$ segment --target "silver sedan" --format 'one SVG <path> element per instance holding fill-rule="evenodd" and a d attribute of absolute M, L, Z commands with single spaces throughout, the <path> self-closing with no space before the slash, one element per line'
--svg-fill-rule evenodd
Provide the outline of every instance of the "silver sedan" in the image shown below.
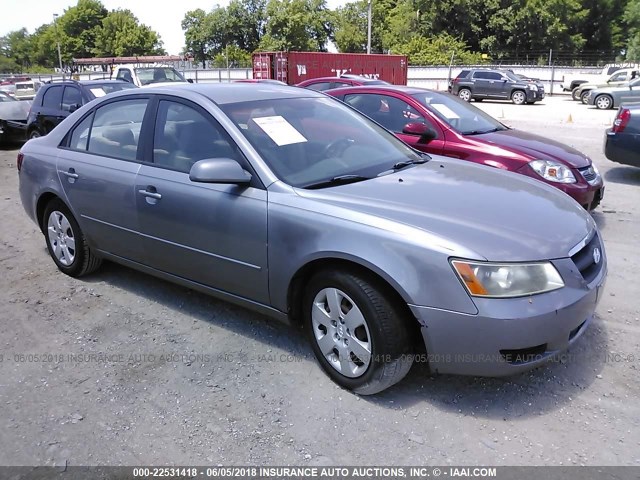
<path fill-rule="evenodd" d="M 118 93 L 96 100 L 73 113 L 48 135 L 26 143 L 17 160 L 21 197 L 25 210 L 42 231 L 52 259 L 61 271 L 76 278 L 96 270 L 104 259 L 113 261 L 285 320 L 304 324 L 319 364 L 336 383 L 361 394 L 374 394 L 403 379 L 418 354 L 438 372 L 504 376 L 537 366 L 574 343 L 589 326 L 608 270 L 603 243 L 593 219 L 569 196 L 536 180 L 459 160 L 418 153 L 372 121 L 338 101 L 310 90 L 274 85 L 203 85 L 152 88 Z"/>
<path fill-rule="evenodd" d="M 620 86 L 598 88 L 590 91 L 586 99 L 586 104 L 590 105 L 594 105 L 599 109 L 607 109 L 616 108 L 623 104 L 636 104 L 640 103 L 640 78 Z"/>

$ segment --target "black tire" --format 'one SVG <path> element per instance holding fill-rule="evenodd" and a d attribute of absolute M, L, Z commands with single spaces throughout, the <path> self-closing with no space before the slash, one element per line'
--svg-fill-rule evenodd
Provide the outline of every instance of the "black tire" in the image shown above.
<path fill-rule="evenodd" d="M 613 100 L 610 96 L 605 94 L 601 94 L 596 97 L 594 101 L 595 106 L 599 109 L 608 109 L 613 108 Z"/>
<path fill-rule="evenodd" d="M 408 372 L 412 364 L 413 342 L 406 314 L 395 299 L 386 293 L 383 286 L 358 274 L 332 270 L 316 273 L 309 282 L 303 296 L 303 316 L 314 354 L 327 375 L 342 387 L 363 395 L 375 394 L 399 382 Z M 350 376 L 341 374 L 324 355 L 320 346 L 321 340 L 318 336 L 327 337 L 329 348 L 348 337 L 352 341 L 345 349 L 350 353 L 341 358 L 348 358 L 355 367 L 360 359 L 352 350 L 356 336 L 369 346 L 370 357 L 367 364 L 358 367 L 364 370 Z M 339 308 L 344 330 L 333 330 L 337 333 L 333 335 L 322 325 L 315 326 L 312 312 L 318 298 L 322 298 L 323 293 L 334 290 L 346 295 L 340 299 Z M 348 319 L 346 325 L 342 321 L 355 306 L 365 321 L 358 331 L 350 332 Z M 326 322 L 331 317 L 328 296 L 323 310 L 317 310 Z M 340 361 L 338 350 L 334 347 L 335 355 L 333 363 L 337 365 Z"/>
<path fill-rule="evenodd" d="M 470 102 L 472 98 L 472 93 L 470 89 L 466 88 L 460 88 L 458 93 L 458 97 L 463 100 L 467 102 Z"/>
<path fill-rule="evenodd" d="M 526 94 L 524 91 L 520 90 L 514 90 L 511 95 L 511 101 L 516 105 L 521 105 L 526 103 Z"/>
<path fill-rule="evenodd" d="M 582 103 L 583 104 L 587 105 L 588 103 L 588 97 L 590 93 L 590 90 L 589 90 L 582 92 L 580 99 Z"/>
<path fill-rule="evenodd" d="M 58 199 L 53 199 L 46 207 L 42 221 L 42 228 L 45 238 L 48 250 L 57 267 L 64 273 L 73 277 L 80 277 L 96 270 L 102 264 L 102 259 L 98 257 L 93 253 L 88 245 L 85 237 L 77 222 L 71 212 L 63 202 Z M 72 238 L 74 241 L 74 249 L 67 247 L 72 256 L 66 263 L 59 259 L 54 251 L 56 247 L 52 243 L 51 236 L 55 236 L 55 233 L 50 233 L 50 229 L 49 222 L 53 215 L 59 220 L 64 217 L 68 223 L 68 227 L 64 228 L 67 239 Z M 62 240 L 58 237 L 57 242 Z"/>
<path fill-rule="evenodd" d="M 581 99 L 581 94 L 579 94 L 579 87 L 577 87 L 572 90 L 571 94 L 574 101 L 580 101 Z"/>
<path fill-rule="evenodd" d="M 31 139 L 41 137 L 42 135 L 38 129 L 35 129 L 30 132 L 29 131 L 28 139 Z"/>

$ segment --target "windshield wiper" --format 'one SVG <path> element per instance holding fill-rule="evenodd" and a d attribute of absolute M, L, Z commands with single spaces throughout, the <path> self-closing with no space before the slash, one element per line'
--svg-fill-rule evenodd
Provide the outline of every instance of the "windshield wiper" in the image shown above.
<path fill-rule="evenodd" d="M 333 186 L 349 184 L 371 179 L 371 177 L 360 175 L 350 174 L 333 177 L 333 178 L 314 183 L 304 185 L 300 188 L 311 189 L 316 189 Z"/>
<path fill-rule="evenodd" d="M 496 128 L 492 128 L 487 130 L 475 130 L 467 132 L 463 132 L 463 135 L 474 135 L 490 133 L 495 132 L 502 129 L 498 128 L 497 126 Z"/>
<path fill-rule="evenodd" d="M 423 156 L 422 158 L 414 160 L 410 160 L 398 162 L 394 164 L 392 168 L 395 171 L 412 165 L 423 164 L 429 161 L 430 160 L 430 156 Z"/>

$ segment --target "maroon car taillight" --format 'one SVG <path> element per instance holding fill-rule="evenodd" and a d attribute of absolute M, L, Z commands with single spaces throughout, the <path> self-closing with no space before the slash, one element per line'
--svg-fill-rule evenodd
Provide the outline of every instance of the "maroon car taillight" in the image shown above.
<path fill-rule="evenodd" d="M 19 172 L 20 172 L 24 158 L 24 154 L 21 152 L 19 152 L 17 156 L 17 160 L 16 164 L 18 171 Z"/>
<path fill-rule="evenodd" d="M 612 130 L 613 133 L 619 133 L 623 132 L 625 128 L 629 121 L 631 114 L 630 110 L 626 108 L 621 108 L 618 113 L 613 123 Z"/>

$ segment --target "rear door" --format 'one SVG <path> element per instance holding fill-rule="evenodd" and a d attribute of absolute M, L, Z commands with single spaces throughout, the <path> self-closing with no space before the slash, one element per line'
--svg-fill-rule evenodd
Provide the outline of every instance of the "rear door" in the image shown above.
<path fill-rule="evenodd" d="M 229 293 L 263 303 L 268 303 L 267 236 L 267 192 L 259 183 L 255 174 L 252 185 L 195 183 L 189 179 L 190 168 L 198 160 L 223 157 L 235 159 L 247 170 L 251 169 L 237 146 L 216 120 L 202 108 L 190 102 L 172 97 L 165 97 L 158 102 L 153 131 L 153 149 L 149 150 L 137 177 L 135 187 L 136 203 L 147 264 L 156 269 Z"/>
<path fill-rule="evenodd" d="M 66 116 L 62 111 L 62 98 L 64 89 L 64 85 L 55 85 L 48 88 L 44 93 L 42 101 L 42 105 L 39 109 L 37 116 L 37 123 L 42 131 L 39 133 L 44 134 L 49 133 L 55 126 L 63 120 Z"/>
<path fill-rule="evenodd" d="M 92 111 L 81 120 L 70 133 L 62 147 L 66 150 L 57 160 L 58 175 L 67 200 L 91 244 L 98 249 L 134 261 L 141 261 L 141 245 L 136 210 L 135 179 L 140 166 L 138 151 L 142 121 L 149 101 L 147 96 L 107 103 Z"/>

